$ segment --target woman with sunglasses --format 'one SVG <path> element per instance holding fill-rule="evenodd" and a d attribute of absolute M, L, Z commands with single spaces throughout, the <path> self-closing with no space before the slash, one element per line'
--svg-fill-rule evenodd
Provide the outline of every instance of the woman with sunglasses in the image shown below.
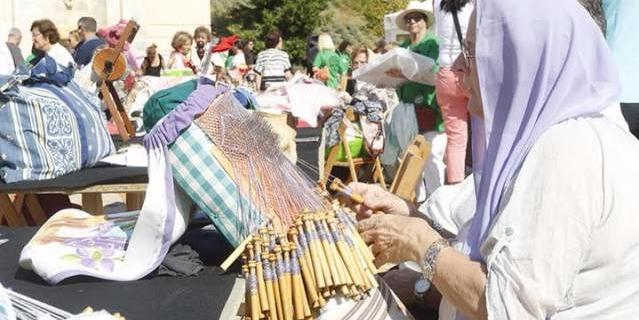
<path fill-rule="evenodd" d="M 465 85 L 470 95 L 469 108 L 481 121 L 472 126 L 473 140 L 486 143 L 473 149 L 476 187 L 475 215 L 450 243 L 410 205 L 380 189 L 363 184 L 351 184 L 353 191 L 364 195 L 364 204 L 355 208 L 362 220 L 358 226 L 364 240 L 370 244 L 377 263 L 415 261 L 421 265 L 424 277 L 441 293 L 440 319 L 635 319 L 639 310 L 639 218 L 639 198 L 635 195 L 639 178 L 639 143 L 628 131 L 619 111 L 620 82 L 613 57 L 595 23 L 576 0 L 507 1 L 501 0 L 477 0 L 475 14 L 471 15 L 466 40 L 466 52 L 455 63 L 465 70 Z"/>
<path fill-rule="evenodd" d="M 444 183 L 444 176 L 445 166 L 443 160 L 443 156 L 446 146 L 446 139 L 442 116 L 435 95 L 435 87 L 433 83 L 424 79 L 407 79 L 399 69 L 393 68 L 386 71 L 387 76 L 409 80 L 396 89 L 400 102 L 393 112 L 399 116 L 395 118 L 405 118 L 407 114 L 413 114 L 412 110 L 404 112 L 408 109 L 414 109 L 419 133 L 425 133 L 425 137 L 431 144 L 431 156 L 427 162 L 422 185 L 417 190 L 417 201 L 423 201 Z M 436 23 L 432 9 L 432 1 L 410 1 L 406 9 L 396 16 L 396 23 L 399 28 L 409 33 L 409 39 L 400 44 L 401 47 L 408 49 L 415 53 L 431 58 L 437 62 L 439 51 L 439 46 L 435 34 L 429 30 Z M 397 119 L 390 124 L 388 141 L 381 159 L 382 163 L 388 168 L 392 168 L 396 162 L 398 157 L 403 154 L 403 149 L 412 141 L 412 135 L 405 126 L 407 120 Z M 417 77 L 429 75 L 431 70 L 418 70 Z"/>

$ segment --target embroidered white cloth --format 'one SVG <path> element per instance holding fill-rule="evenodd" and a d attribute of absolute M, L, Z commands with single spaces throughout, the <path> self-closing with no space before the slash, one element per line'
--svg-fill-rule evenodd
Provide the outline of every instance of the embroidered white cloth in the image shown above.
<path fill-rule="evenodd" d="M 66 278 L 78 275 L 86 275 L 111 280 L 126 281 L 139 279 L 155 269 L 161 263 L 169 248 L 184 232 L 189 217 L 191 202 L 175 187 L 166 148 L 165 146 L 155 146 L 149 150 L 149 180 L 145 202 L 140 212 L 129 212 L 99 216 L 93 216 L 83 211 L 75 209 L 62 210 L 49 219 L 23 249 L 20 258 L 21 267 L 32 270 L 49 283 L 55 284 Z"/>

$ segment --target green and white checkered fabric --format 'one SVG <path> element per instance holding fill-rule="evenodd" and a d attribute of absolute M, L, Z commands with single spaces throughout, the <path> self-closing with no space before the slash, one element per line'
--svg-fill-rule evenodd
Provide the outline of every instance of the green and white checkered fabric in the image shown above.
<path fill-rule="evenodd" d="M 194 123 L 181 134 L 169 148 L 170 160 L 175 181 L 183 188 L 195 204 L 208 215 L 218 229 L 233 246 L 238 246 L 245 238 L 262 224 L 264 217 L 241 192 L 236 184 L 211 153 L 213 143 L 197 125 Z"/>

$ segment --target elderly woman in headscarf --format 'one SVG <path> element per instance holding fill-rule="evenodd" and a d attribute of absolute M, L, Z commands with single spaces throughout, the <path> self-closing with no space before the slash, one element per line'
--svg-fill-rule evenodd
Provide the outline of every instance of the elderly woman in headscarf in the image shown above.
<path fill-rule="evenodd" d="M 570 0 L 507 1 L 499 0 L 477 0 L 475 14 L 471 17 L 463 56 L 456 63 L 466 70 L 465 84 L 470 94 L 469 107 L 477 122 L 473 124 L 473 139 L 481 142 L 474 146 L 476 204 L 475 215 L 461 230 L 452 245 L 410 205 L 379 189 L 362 184 L 352 184 L 353 191 L 364 195 L 364 204 L 355 208 L 362 219 L 359 229 L 365 241 L 370 244 L 377 263 L 411 261 L 419 262 L 425 279 L 441 293 L 440 319 L 468 318 L 475 319 L 633 319 L 639 311 L 639 218 L 639 198 L 634 193 L 639 176 L 639 144 L 629 133 L 624 123 L 619 121 L 619 80 L 612 56 L 598 28 L 578 2 Z M 372 216 L 377 210 L 385 213 Z"/>

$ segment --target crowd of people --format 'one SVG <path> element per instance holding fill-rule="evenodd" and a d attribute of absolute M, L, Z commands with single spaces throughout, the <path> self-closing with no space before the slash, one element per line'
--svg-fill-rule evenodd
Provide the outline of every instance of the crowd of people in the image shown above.
<path fill-rule="evenodd" d="M 397 88 L 378 88 L 353 78 L 352 73 L 380 55 L 388 54 L 395 45 L 380 40 L 373 49 L 344 40 L 337 46 L 328 32 L 315 37 L 316 48 L 309 50 L 308 75 L 338 92 L 347 105 L 363 103 L 364 115 L 379 111 L 389 118 L 382 131 L 385 140 L 368 151 L 380 155 L 386 169 L 392 171 L 414 134 L 423 134 L 432 146 L 415 203 L 401 199 L 375 185 L 354 183 L 349 186 L 364 197 L 363 203 L 352 206 L 358 215 L 360 232 L 380 264 L 414 261 L 420 266 L 418 272 L 408 267 L 387 274 L 386 279 L 404 301 L 438 306 L 440 319 L 454 319 L 462 316 L 475 319 L 590 318 L 629 319 L 639 310 L 639 290 L 633 281 L 639 280 L 639 238 L 635 235 L 639 198 L 633 196 L 634 184 L 639 178 L 639 118 L 636 43 L 630 42 L 632 12 L 639 15 L 639 7 L 634 0 L 575 1 L 571 0 L 504 1 L 492 0 L 411 1 L 396 19 L 397 27 L 409 35 L 396 46 L 435 61 L 435 70 L 420 70 L 410 77 L 399 68 L 387 68 L 385 77 L 402 80 Z M 139 61 L 129 65 L 136 76 L 162 76 L 174 70 L 189 74 L 212 75 L 250 84 L 256 93 L 291 80 L 295 74 L 280 31 L 269 32 L 264 38 L 265 49 L 256 54 L 254 39 L 241 39 L 236 36 L 218 37 L 205 25 L 192 32 L 175 32 L 168 57 L 161 54 L 153 43 Z M 46 19 L 34 21 L 30 29 L 33 41 L 33 57 L 43 53 L 55 60 L 60 70 L 89 66 L 96 50 L 108 45 L 110 32 L 100 32 L 94 18 L 82 17 L 63 43 L 54 23 Z M 19 48 L 22 34 L 14 27 L 0 53 L 0 74 L 8 74 L 24 60 Z M 402 125 L 407 121 L 416 122 L 416 132 L 407 135 Z"/>

